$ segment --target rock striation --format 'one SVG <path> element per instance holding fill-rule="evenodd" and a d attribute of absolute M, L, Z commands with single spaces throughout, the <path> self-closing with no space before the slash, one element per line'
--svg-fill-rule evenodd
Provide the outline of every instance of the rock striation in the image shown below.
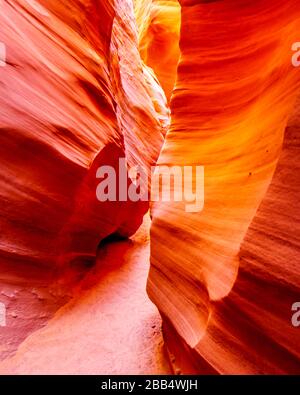
<path fill-rule="evenodd" d="M 151 166 L 204 166 L 204 206 L 194 212 L 187 211 L 185 201 L 156 201 L 151 203 L 150 268 L 147 284 L 148 295 L 161 314 L 165 345 L 174 373 L 221 374 L 300 374 L 300 348 L 297 336 L 299 329 L 292 324 L 292 305 L 300 300 L 299 239 L 300 223 L 299 102 L 300 72 L 292 60 L 296 43 L 300 41 L 300 0 L 93 0 L 9 0 L 0 2 L 0 227 L 0 303 L 5 307 L 6 325 L 0 326 L 0 372 L 56 372 L 65 366 L 66 372 L 98 373 L 97 357 L 102 358 L 104 372 L 132 372 L 170 372 L 162 353 L 155 357 L 155 350 L 162 349 L 157 313 L 143 292 L 147 269 L 149 246 L 148 227 L 128 241 L 110 242 L 118 238 L 130 238 L 139 229 L 150 203 L 146 201 L 99 201 L 96 194 L 98 182 L 97 171 L 101 166 L 111 166 L 119 176 L 119 158 L 125 158 L 125 177 L 130 186 L 135 180 L 128 170 L 134 166 L 148 171 L 146 188 L 151 189 Z M 112 366 L 117 354 L 113 351 L 112 338 L 122 343 L 120 365 Z M 60 365 L 55 362 L 63 354 L 57 344 L 64 337 L 67 351 Z M 95 346 L 99 332 L 104 351 L 101 355 Z M 133 330 L 138 342 L 124 340 Z M 131 315 L 135 324 L 123 325 L 125 317 Z M 171 192 L 179 192 L 177 183 L 170 185 Z M 51 350 L 53 359 L 50 365 L 45 365 Z M 86 350 L 93 357 L 85 364 Z M 47 346 L 44 353 L 39 351 L 43 341 Z M 170 181 L 162 178 L 162 188 Z M 145 320 L 145 332 L 139 318 Z M 78 343 L 71 337 L 76 333 Z"/>
<path fill-rule="evenodd" d="M 148 202 L 99 202 L 96 197 L 97 184 L 96 171 L 100 165 L 110 165 L 118 171 L 119 158 L 126 158 L 128 167 L 142 165 L 147 169 L 156 162 L 169 120 L 169 114 L 164 93 L 157 81 L 142 62 L 138 50 L 138 36 L 132 3 L 125 1 L 53 1 L 14 0 L 1 2 L 0 25 L 0 37 L 6 48 L 6 65 L 0 68 L 0 164 L 0 204 L 1 208 L 0 263 L 0 281 L 3 292 L 9 286 L 9 294 L 21 295 L 23 291 L 35 300 L 33 287 L 50 285 L 57 276 L 63 282 L 69 282 L 68 268 L 94 262 L 99 242 L 113 233 L 127 238 L 138 229 L 148 208 Z M 22 322 L 14 335 L 22 338 L 37 326 L 28 310 L 34 312 L 32 301 L 24 314 L 30 318 Z M 10 306 L 8 314 L 24 304 L 17 295 L 12 305 L 6 294 L 2 294 L 3 303 Z M 59 306 L 51 300 L 51 313 Z M 9 343 L 3 333 L 3 343 Z M 10 325 L 0 331 L 9 331 Z"/>
<path fill-rule="evenodd" d="M 291 325 L 291 306 L 300 296 L 300 283 L 298 263 L 299 247 L 298 172 L 298 119 L 287 128 L 299 88 L 300 73 L 291 63 L 291 45 L 298 40 L 300 10 L 298 1 L 277 2 L 273 1 L 205 1 L 181 0 L 180 58 L 175 87 L 171 101 L 171 125 L 157 164 L 188 165 L 203 165 L 205 169 L 204 187 L 205 195 L 204 209 L 197 213 L 186 213 L 182 202 L 155 202 L 152 207 L 151 252 L 151 268 L 148 283 L 148 293 L 163 315 L 166 341 L 175 370 L 185 373 L 295 373 L 300 371 L 300 349 L 297 340 L 297 329 Z"/>

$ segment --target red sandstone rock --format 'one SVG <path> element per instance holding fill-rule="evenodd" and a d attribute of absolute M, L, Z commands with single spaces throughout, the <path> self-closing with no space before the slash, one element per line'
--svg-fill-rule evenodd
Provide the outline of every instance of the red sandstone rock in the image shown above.
<path fill-rule="evenodd" d="M 1 2 L 0 27 L 1 41 L 6 45 L 7 65 L 0 68 L 0 121 L 1 203 L 0 279 L 3 291 L 8 284 L 18 292 L 30 292 L 37 285 L 27 277 L 27 272 L 34 272 L 38 285 L 45 287 L 45 272 L 48 285 L 53 281 L 52 272 L 67 281 L 65 270 L 69 266 L 93 262 L 99 242 L 109 235 L 117 233 L 123 236 L 130 236 L 137 230 L 148 207 L 147 203 L 117 202 L 100 203 L 96 198 L 97 177 L 96 172 L 100 165 L 113 165 L 117 170 L 119 157 L 126 157 L 129 166 L 142 164 L 146 169 L 156 162 L 169 118 L 162 89 L 141 63 L 138 51 L 137 35 L 132 8 L 124 1 L 63 1 L 14 1 Z M 21 325 L 19 340 L 39 325 L 34 324 L 34 318 L 30 318 Z M 0 299 L 7 304 L 7 297 L 3 294 Z M 1 344 L 8 340 L 3 333 Z M 15 303 L 23 305 L 22 301 L 17 297 Z M 31 315 L 29 307 L 25 315 Z M 7 328 L 0 328 L 2 334 Z"/>
<path fill-rule="evenodd" d="M 0 371 L 8 373 L 166 373 L 168 368 L 163 358 L 160 334 L 150 326 L 159 324 L 159 319 L 143 293 L 148 253 L 148 236 L 140 233 L 133 240 L 99 247 L 97 266 L 86 275 L 100 241 L 111 235 L 128 237 L 137 230 L 148 207 L 148 203 L 118 202 L 99 203 L 96 198 L 97 167 L 110 164 L 117 170 L 119 157 L 125 157 L 129 166 L 140 165 L 147 169 L 156 162 L 165 135 L 165 142 L 157 164 L 205 166 L 205 204 L 202 212 L 186 213 L 185 202 L 157 202 L 152 205 L 151 264 L 147 292 L 160 311 L 169 358 L 175 373 L 300 373 L 300 349 L 297 340 L 298 329 L 291 325 L 291 305 L 300 298 L 299 261 L 299 109 L 287 125 L 299 90 L 300 73 L 291 63 L 293 43 L 300 40 L 300 8 L 298 0 L 228 0 L 210 1 L 188 0 L 114 0 L 102 1 L 10 0 L 1 3 L 0 38 L 7 50 L 7 66 L 0 68 L 0 185 L 1 189 L 0 300 L 7 307 L 7 327 L 0 327 L 0 359 L 17 354 L 0 364 Z M 58 277 L 63 282 L 72 283 L 72 289 L 53 292 L 52 282 Z M 165 99 L 170 100 L 171 124 L 169 129 L 169 112 Z M 133 331 L 135 340 L 126 341 Z M 72 295 L 73 300 L 60 309 Z"/>
<path fill-rule="evenodd" d="M 98 251 L 97 263 L 77 286 L 73 299 L 59 310 L 47 325 L 27 338 L 20 346 L 15 356 L 0 364 L 0 373 L 14 374 L 167 374 L 171 372 L 164 350 L 161 329 L 161 320 L 157 309 L 150 301 L 145 292 L 149 263 L 150 244 L 149 239 L 149 217 L 147 214 L 143 225 L 131 240 L 124 240 L 104 243 Z"/>
<path fill-rule="evenodd" d="M 180 52 L 179 50 L 180 12 L 180 6 L 178 0 L 135 0 L 135 7 L 137 23 L 139 28 L 139 45 L 141 56 L 146 65 L 150 66 L 154 71 L 160 83 L 163 88 L 168 99 L 170 99 L 173 89 L 177 73 L 177 66 Z"/>
<path fill-rule="evenodd" d="M 300 7 L 297 1 L 278 2 L 270 1 L 225 1 L 205 2 L 181 0 L 182 16 L 180 42 L 181 53 L 175 89 L 171 102 L 172 120 L 158 164 L 187 165 L 205 165 L 205 203 L 203 211 L 196 213 L 186 213 L 182 203 L 156 202 L 152 206 L 151 253 L 151 268 L 148 283 L 148 293 L 164 316 L 165 336 L 170 353 L 174 355 L 173 366 L 185 373 L 295 373 L 300 371 L 299 349 L 295 329 L 291 324 L 291 306 L 300 294 L 300 279 L 297 273 L 298 245 L 297 233 L 299 226 L 297 210 L 298 157 L 297 130 L 287 129 L 283 151 L 282 144 L 288 117 L 291 113 L 299 87 L 300 73 L 291 64 L 291 44 L 298 40 Z M 270 186 L 275 169 L 276 173 Z"/>

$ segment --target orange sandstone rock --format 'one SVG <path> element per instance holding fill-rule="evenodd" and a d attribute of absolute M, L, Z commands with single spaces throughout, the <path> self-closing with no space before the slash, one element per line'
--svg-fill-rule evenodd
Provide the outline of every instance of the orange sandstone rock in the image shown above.
<path fill-rule="evenodd" d="M 170 202 L 157 202 L 152 205 L 151 254 L 151 268 L 148 283 L 148 293 L 165 318 L 165 335 L 175 368 L 179 367 L 182 372 L 213 373 L 292 373 L 300 371 L 299 352 L 295 330 L 291 325 L 291 302 L 300 292 L 300 283 L 297 271 L 298 242 L 296 234 L 299 226 L 297 216 L 293 218 L 292 207 L 297 211 L 297 130 L 287 129 L 283 151 L 284 132 L 299 88 L 300 74 L 291 64 L 291 44 L 298 40 L 300 10 L 298 1 L 223 1 L 205 2 L 181 0 L 182 14 L 180 41 L 181 52 L 176 83 L 171 102 L 171 126 L 157 164 L 188 165 L 205 165 L 205 203 L 203 211 L 196 213 L 186 213 L 182 203 Z"/>
<path fill-rule="evenodd" d="M 100 202 L 96 199 L 97 169 L 102 165 L 110 165 L 118 171 L 118 158 L 125 157 L 128 165 L 149 169 L 158 160 L 158 165 L 205 166 L 205 202 L 202 212 L 185 212 L 185 202 L 154 202 L 152 206 L 151 263 L 147 289 L 150 297 L 160 311 L 169 358 L 175 373 L 300 373 L 300 351 L 296 329 L 291 324 L 291 305 L 299 299 L 300 283 L 298 263 L 299 245 L 299 103 L 290 122 L 300 83 L 300 71 L 291 64 L 292 45 L 300 39 L 300 6 L 298 0 L 222 0 L 216 1 L 176 0 L 65 0 L 9 0 L 1 2 L 0 37 L 6 47 L 7 65 L 0 68 L 0 202 L 1 206 L 0 265 L 0 300 L 7 308 L 7 327 L 0 327 L 0 359 L 6 358 L 19 349 L 15 357 L 0 365 L 3 372 L 61 371 L 56 361 L 63 354 L 57 344 L 64 338 L 68 351 L 62 360 L 66 372 L 122 373 L 168 372 L 162 353 L 156 360 L 152 349 L 161 348 L 160 334 L 150 325 L 159 323 L 154 307 L 141 296 L 145 270 L 140 265 L 148 262 L 148 232 L 141 233 L 131 242 L 104 249 L 100 244 L 98 266 L 81 282 L 90 264 L 94 262 L 99 242 L 111 235 L 129 237 L 137 230 L 148 207 L 148 202 Z M 73 300 L 60 310 L 46 328 L 29 337 L 32 332 L 45 325 L 70 296 L 65 290 L 59 294 L 52 286 L 54 275 L 66 282 L 75 280 L 81 284 L 72 291 Z M 109 346 L 114 339 L 122 343 L 120 365 L 114 365 Z M 124 326 L 124 320 L 134 306 L 133 324 Z M 95 347 L 99 330 L 104 351 L 101 355 Z M 148 338 L 152 348 L 145 349 L 142 365 L 137 357 L 145 348 Z M 136 341 L 125 342 L 132 330 L 137 331 Z M 47 342 L 48 352 L 40 353 L 41 342 Z M 48 367 L 45 362 L 51 350 L 54 357 Z M 96 360 L 104 355 L 101 372 Z M 92 356 L 86 366 L 85 350 Z M 127 273 L 134 293 L 126 282 Z M 55 345 L 49 347 L 49 335 Z M 72 342 L 75 332 L 79 342 Z M 145 319 L 145 329 L 139 318 Z"/>
<path fill-rule="evenodd" d="M 147 203 L 119 202 L 100 203 L 96 198 L 96 170 L 101 165 L 112 165 L 117 169 L 119 157 L 126 157 L 129 166 L 141 164 L 146 168 L 155 163 L 162 143 L 169 117 L 164 94 L 157 82 L 142 65 L 138 52 L 137 34 L 133 10 L 126 1 L 33 1 L 16 0 L 1 2 L 0 25 L 0 37 L 6 47 L 7 65 L 0 68 L 0 122 L 1 126 L 0 159 L 1 164 L 0 187 L 1 221 L 0 261 L 2 289 L 8 284 L 17 284 L 31 294 L 31 288 L 38 285 L 44 287 L 53 280 L 51 271 L 59 275 L 68 266 L 93 262 L 99 242 L 110 234 L 131 235 L 137 230 L 148 207 Z M 23 333 L 19 340 L 37 326 L 31 317 L 20 329 Z M 33 273 L 37 281 L 30 282 L 26 272 Z M 7 303 L 6 297 L 2 295 L 3 302 Z M 21 302 L 16 298 L 16 305 Z"/>
<path fill-rule="evenodd" d="M 180 3 L 176 0 L 135 0 L 135 7 L 137 23 L 139 28 L 139 45 L 141 56 L 146 65 L 153 69 L 169 101 L 171 96 L 176 78 L 177 72 L 177 66 L 180 52 L 179 49 L 179 36 L 181 15 L 180 14 Z"/>

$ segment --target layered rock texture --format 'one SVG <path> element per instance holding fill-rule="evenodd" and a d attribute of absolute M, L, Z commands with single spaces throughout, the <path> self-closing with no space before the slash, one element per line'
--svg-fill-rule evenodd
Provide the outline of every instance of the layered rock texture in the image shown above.
<path fill-rule="evenodd" d="M 180 53 L 179 45 L 180 23 L 181 20 L 180 5 L 177 0 L 135 0 L 135 12 L 139 35 L 139 47 L 141 56 L 143 61 L 147 65 L 153 70 L 165 92 L 167 99 L 170 100 L 176 78 L 178 61 Z"/>
<path fill-rule="evenodd" d="M 149 216 L 145 216 L 144 223 L 137 233 L 129 240 L 110 241 L 102 244 L 98 252 L 95 265 L 76 288 L 73 299 L 60 309 L 46 326 L 29 336 L 20 346 L 15 356 L 0 364 L 0 372 L 8 374 L 129 374 L 170 374 L 171 370 L 164 348 L 161 332 L 161 321 L 158 311 L 148 298 L 145 291 L 148 269 L 147 262 L 149 258 Z"/>
<path fill-rule="evenodd" d="M 165 334 L 175 368 L 185 372 L 222 373 L 300 373 L 298 331 L 291 324 L 291 307 L 300 295 L 298 186 L 299 180 L 298 158 L 299 154 L 297 119 L 286 129 L 299 89 L 299 71 L 291 65 L 291 45 L 298 39 L 300 10 L 298 1 L 279 2 L 269 1 L 220 1 L 208 2 L 181 0 L 182 13 L 180 43 L 181 52 L 176 83 L 171 102 L 172 120 L 158 164 L 205 165 L 205 207 L 200 213 L 187 213 L 180 202 L 157 202 L 152 207 L 153 221 L 151 235 L 152 246 L 151 265 L 148 287 L 149 296 L 157 305 L 165 318 Z"/>
<path fill-rule="evenodd" d="M 0 327 L 0 371 L 10 373 L 170 373 L 162 345 L 158 312 L 145 295 L 149 255 L 151 264 L 147 284 L 148 295 L 161 314 L 164 339 L 173 373 L 225 374 L 236 373 L 300 373 L 300 347 L 296 337 L 300 330 L 291 324 L 291 305 L 300 300 L 299 230 L 299 100 L 300 70 L 292 65 L 292 44 L 300 40 L 300 5 L 298 0 L 221 0 L 217 1 L 177 0 L 8 0 L 0 3 L 0 40 L 6 47 L 6 65 L 0 68 L 0 209 L 0 300 L 6 308 L 6 326 Z M 151 202 L 152 225 L 149 240 L 147 223 L 131 241 L 106 244 L 108 239 L 129 238 L 138 230 L 149 207 L 146 201 L 97 201 L 97 168 L 111 165 L 119 175 L 119 158 L 126 158 L 125 174 L 130 167 L 140 166 L 149 173 L 146 187 L 150 188 L 151 165 L 204 166 L 204 207 L 198 212 L 187 212 L 185 202 Z M 128 316 L 132 316 L 132 324 L 124 324 Z M 127 184 L 134 182 L 128 173 Z M 134 332 L 134 339 L 126 340 Z"/>
<path fill-rule="evenodd" d="M 97 248 L 101 240 L 110 235 L 130 236 L 137 230 L 148 207 L 147 202 L 99 202 L 96 197 L 97 180 L 96 171 L 102 165 L 110 165 L 119 171 L 119 158 L 126 158 L 128 167 L 139 165 L 148 168 L 156 162 L 169 120 L 169 113 L 162 88 L 140 59 L 133 6 L 130 2 L 72 1 L 20 1 L 1 1 L 0 27 L 1 40 L 6 46 L 6 66 L 0 68 L 0 119 L 1 203 L 0 279 L 3 283 L 1 301 L 8 306 L 8 314 L 18 315 L 17 319 L 9 318 L 7 328 L 1 328 L 1 339 L 4 355 L 16 344 L 16 336 L 21 339 L 44 320 L 34 319 L 37 294 L 31 288 L 48 286 L 53 281 L 71 282 L 67 268 L 91 264 L 95 259 Z M 11 320 L 19 329 L 19 336 L 11 331 Z M 51 310 L 60 303 L 52 301 L 53 296 L 49 295 Z M 24 291 L 31 302 L 23 303 Z"/>

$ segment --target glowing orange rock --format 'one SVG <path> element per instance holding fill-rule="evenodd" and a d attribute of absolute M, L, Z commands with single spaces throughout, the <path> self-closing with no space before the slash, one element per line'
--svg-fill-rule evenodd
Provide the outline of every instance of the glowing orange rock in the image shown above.
<path fill-rule="evenodd" d="M 239 1 L 233 2 L 223 1 L 205 2 L 181 0 L 182 14 L 180 44 L 181 52 L 176 85 L 171 102 L 172 120 L 158 164 L 187 165 L 205 165 L 205 205 L 202 212 L 186 213 L 182 203 L 159 202 L 152 205 L 153 220 L 151 232 L 151 268 L 148 283 L 148 293 L 159 308 L 165 320 L 165 335 L 170 352 L 176 356 L 174 364 L 184 372 L 229 373 L 271 373 L 300 371 L 299 348 L 290 321 L 292 296 L 300 293 L 300 282 L 291 258 L 297 251 L 297 242 L 282 230 L 290 225 L 292 233 L 296 233 L 299 225 L 288 215 L 290 204 L 295 205 L 294 186 L 284 200 L 281 190 L 283 186 L 283 174 L 295 181 L 288 168 L 286 154 L 290 158 L 292 166 L 297 166 L 292 151 L 283 153 L 284 168 L 279 164 L 272 186 L 268 189 L 280 155 L 285 128 L 295 100 L 300 78 L 299 71 L 291 65 L 291 45 L 298 39 L 300 10 L 298 1 Z M 282 284 L 282 302 L 276 291 L 278 284 Z M 277 254 L 279 250 L 288 252 L 288 256 L 279 258 Z M 286 213 L 277 214 L 276 208 Z M 272 355 L 272 345 L 277 356 Z M 257 211 L 263 199 L 261 211 Z"/>
<path fill-rule="evenodd" d="M 177 72 L 177 67 L 179 56 L 179 46 L 180 14 L 180 6 L 178 0 L 135 0 L 135 7 L 137 22 L 139 29 L 139 45 L 141 56 L 146 65 L 152 68 L 165 92 L 169 100 L 173 90 Z"/>
<path fill-rule="evenodd" d="M 5 260 L 20 258 L 45 265 L 54 263 L 61 251 L 58 246 L 61 232 L 65 234 L 69 221 L 83 244 L 88 243 L 85 253 L 93 255 L 101 238 L 118 231 L 129 219 L 138 222 L 128 233 L 134 232 L 146 208 L 140 210 L 135 207 L 136 217 L 128 204 L 115 204 L 110 212 L 96 200 L 96 184 L 95 169 L 103 162 L 118 163 L 118 158 L 126 155 L 130 166 L 141 163 L 145 166 L 155 163 L 162 141 L 162 133 L 168 118 L 161 89 L 155 82 L 144 75 L 142 67 L 135 61 L 126 63 L 121 59 L 120 63 L 110 62 L 111 46 L 115 46 L 117 36 L 124 32 L 123 43 L 125 49 L 113 47 L 116 56 L 124 56 L 124 50 L 137 59 L 137 42 L 133 41 L 135 25 L 127 26 L 128 32 L 126 37 L 124 24 L 117 29 L 118 14 L 111 3 L 97 2 L 85 8 L 71 2 L 62 4 L 53 1 L 43 6 L 35 2 L 16 1 L 13 5 L 5 3 L 1 15 L 1 36 L 7 48 L 7 66 L 1 69 L 1 173 L 2 204 L 5 211 L 5 225 L 1 234 Z M 121 99 L 126 100 L 127 113 L 122 108 Z M 128 18 L 133 20 L 133 10 L 128 9 Z M 113 84 L 118 92 L 122 91 L 122 97 L 117 97 Z M 130 71 L 134 77 L 135 82 L 131 84 Z M 133 92 L 139 92 L 139 97 L 134 96 Z M 116 81 L 116 75 L 120 75 L 120 80 Z M 155 103 L 160 101 L 161 108 Z M 165 114 L 157 113 L 161 109 Z"/>
<path fill-rule="evenodd" d="M 115 332 L 124 346 L 121 350 L 129 354 L 136 343 L 125 344 L 124 340 L 133 329 L 160 343 L 159 335 L 154 337 L 148 320 L 153 308 L 144 297 L 141 306 L 124 281 L 124 273 L 128 272 L 135 286 L 146 273 L 135 265 L 147 261 L 147 233 L 136 237 L 130 258 L 110 249 L 113 264 L 127 258 L 127 264 L 134 267 L 134 272 L 112 270 L 108 258 L 107 267 L 98 266 L 81 285 L 89 287 L 89 281 L 108 279 L 109 287 L 100 282 L 86 292 L 74 292 L 74 298 L 44 330 L 25 340 L 30 333 L 43 326 L 69 296 L 52 292 L 53 273 L 69 281 L 69 266 L 80 268 L 71 272 L 80 278 L 82 267 L 94 260 L 99 242 L 110 235 L 128 237 L 137 230 L 148 207 L 148 202 L 100 202 L 96 199 L 97 167 L 108 164 L 118 170 L 118 159 L 125 156 L 128 166 L 138 165 L 147 169 L 158 160 L 158 165 L 205 166 L 205 205 L 201 212 L 185 212 L 185 202 L 157 202 L 152 205 L 151 266 L 147 287 L 150 297 L 160 310 L 170 360 L 176 373 L 300 373 L 300 350 L 296 331 L 291 322 L 291 307 L 300 293 L 300 277 L 296 259 L 299 251 L 299 112 L 289 121 L 300 85 L 299 69 L 292 66 L 293 44 L 300 39 L 300 6 L 298 0 L 242 0 L 230 1 L 168 0 L 38 1 L 16 0 L 1 2 L 0 25 L 1 49 L 0 66 L 0 154 L 1 172 L 0 301 L 6 304 L 8 327 L 1 327 L 0 359 L 11 355 L 23 341 L 16 357 L 1 366 L 5 372 L 34 372 L 45 369 L 48 352 L 40 353 L 40 341 L 66 339 L 69 360 L 66 372 L 85 372 L 85 357 L 78 365 L 72 351 L 80 352 L 86 343 L 89 354 L 95 352 L 94 343 L 102 323 L 102 312 L 108 318 L 101 328 L 104 348 L 110 345 Z M 138 307 L 133 324 L 120 333 L 128 304 Z M 164 361 L 146 366 L 153 352 L 144 355 L 146 373 L 155 368 L 168 371 Z M 62 352 L 55 346 L 55 357 L 49 366 L 53 372 L 59 370 L 55 362 Z M 99 372 L 95 353 L 88 366 L 95 373 Z M 130 354 L 133 369 L 140 368 L 136 355 Z M 69 341 L 73 325 L 80 342 Z M 147 331 L 143 331 L 138 317 L 147 318 Z M 111 361 L 103 360 L 103 369 L 112 372 Z M 111 321 L 111 309 L 123 308 L 120 318 L 115 312 Z M 128 372 L 125 359 L 119 365 L 121 372 Z M 3 67 L 4 44 L 8 63 Z M 167 104 L 168 99 L 171 107 L 171 127 Z M 111 323 L 114 329 L 104 338 Z M 165 135 L 166 139 L 160 157 L 159 153 Z M 86 317 L 83 326 L 77 317 Z M 98 303 L 108 297 L 107 304 Z M 94 302 L 86 309 L 87 301 Z"/>
<path fill-rule="evenodd" d="M 142 65 L 139 54 L 133 7 L 123 1 L 91 1 L 86 3 L 70 1 L 29 1 L 18 0 L 11 2 L 1 2 L 0 25 L 1 41 L 6 45 L 7 65 L 0 68 L 0 106 L 1 218 L 0 255 L 1 281 L 5 283 L 19 283 L 20 288 L 30 288 L 53 280 L 49 267 L 58 275 L 63 267 L 94 260 L 99 241 L 111 234 L 130 235 L 137 230 L 148 207 L 147 203 L 119 202 L 100 203 L 96 198 L 96 169 L 103 164 L 117 167 L 119 157 L 126 157 L 129 166 L 141 164 L 148 169 L 157 159 L 169 117 L 164 94 L 157 82 Z M 26 323 L 22 336 L 35 327 L 34 318 L 31 325 Z M 27 272 L 43 279 L 30 283 Z"/>

